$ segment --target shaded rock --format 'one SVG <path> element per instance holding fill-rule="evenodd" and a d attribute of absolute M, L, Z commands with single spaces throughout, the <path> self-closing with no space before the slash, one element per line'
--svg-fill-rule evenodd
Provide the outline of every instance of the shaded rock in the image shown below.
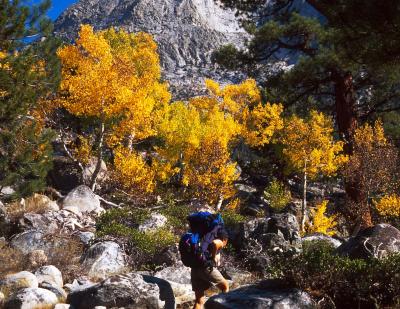
<path fill-rule="evenodd" d="M 294 215 L 286 213 L 272 214 L 270 218 L 261 218 L 242 223 L 234 235 L 232 235 L 232 242 L 234 246 L 248 256 L 255 256 L 265 251 L 298 252 L 301 248 L 301 240 L 298 223 L 296 218 Z"/>
<path fill-rule="evenodd" d="M 114 242 L 108 241 L 100 242 L 93 245 L 87 250 L 83 256 L 83 260 L 82 265 L 87 272 L 89 276 L 94 279 L 104 279 L 112 275 L 120 273 L 126 269 L 126 258 L 124 253 L 118 244 Z"/>
<path fill-rule="evenodd" d="M 156 253 L 153 259 L 153 263 L 156 265 L 160 265 L 171 266 L 176 265 L 180 260 L 180 255 L 177 244 L 174 244 L 163 249 L 160 253 Z"/>
<path fill-rule="evenodd" d="M 56 303 L 57 305 L 58 300 L 55 294 L 48 290 L 40 288 L 27 288 L 20 290 L 7 299 L 5 306 L 6 309 L 19 309 L 42 308 L 52 308 Z"/>
<path fill-rule="evenodd" d="M 50 283 L 61 288 L 63 287 L 63 281 L 62 274 L 59 269 L 52 265 L 48 265 L 40 268 L 35 272 L 35 276 L 37 277 L 39 284 L 43 283 L 44 282 Z"/>
<path fill-rule="evenodd" d="M 167 218 L 163 215 L 156 213 L 152 213 L 150 218 L 148 219 L 143 223 L 139 225 L 138 230 L 144 232 L 151 231 L 164 227 L 167 222 Z"/>
<path fill-rule="evenodd" d="M 68 294 L 73 292 L 76 291 L 85 289 L 95 285 L 96 284 L 90 281 L 85 281 L 74 279 L 75 280 L 71 283 L 68 283 L 64 285 L 64 289 L 66 290 Z"/>
<path fill-rule="evenodd" d="M 64 193 L 68 192 L 75 188 L 83 183 L 81 170 L 77 164 L 71 161 L 68 157 L 62 156 L 55 156 L 53 159 L 53 168 L 49 172 L 47 177 L 47 181 L 50 186 Z"/>
<path fill-rule="evenodd" d="M 27 255 L 28 263 L 30 267 L 30 268 L 34 268 L 34 269 L 44 265 L 47 263 L 48 258 L 44 251 L 42 250 L 34 250 Z"/>
<path fill-rule="evenodd" d="M 59 302 L 60 301 L 65 301 L 67 297 L 67 294 L 63 288 L 55 285 L 54 283 L 53 283 L 46 282 L 46 281 L 39 284 L 39 287 L 50 291 L 56 295 Z"/>
<path fill-rule="evenodd" d="M 86 186 L 82 185 L 77 187 L 70 191 L 63 201 L 62 208 L 66 210 L 70 211 L 76 214 L 87 213 L 92 213 L 99 214 L 105 210 L 100 206 L 100 201 L 97 195 L 95 195 L 91 189 Z"/>
<path fill-rule="evenodd" d="M 52 220 L 51 215 L 47 216 L 42 214 L 32 213 L 25 213 L 20 221 L 20 227 L 24 230 L 33 229 L 42 231 L 48 233 L 54 233 L 58 230 L 58 226 L 56 222 Z"/>
<path fill-rule="evenodd" d="M 146 283 L 141 275 L 134 273 L 128 273 L 130 274 L 113 276 L 101 282 L 90 287 L 74 291 L 69 294 L 66 301 L 75 309 L 92 309 L 97 306 L 114 307 L 119 307 L 145 309 L 155 309 L 162 308 L 164 304 L 160 299 L 160 292 L 159 288 L 156 284 Z"/>
<path fill-rule="evenodd" d="M 17 273 L 6 275 L 4 279 L 0 281 L 0 289 L 4 294 L 9 295 L 21 289 L 26 288 L 38 288 L 38 281 L 35 275 L 30 272 L 26 271 L 22 271 Z"/>
<path fill-rule="evenodd" d="M 313 235 L 310 235 L 302 238 L 302 241 L 303 243 L 307 241 L 321 241 L 326 242 L 330 244 L 335 248 L 337 248 L 343 243 L 339 240 L 334 238 L 327 235 L 321 234 L 317 234 Z"/>
<path fill-rule="evenodd" d="M 341 255 L 353 258 L 360 258 L 365 259 L 370 257 L 383 258 L 392 253 L 400 253 L 400 231 L 394 227 L 388 224 L 380 224 L 370 227 L 358 233 L 357 237 L 353 237 L 336 249 L 337 253 Z"/>
<path fill-rule="evenodd" d="M 296 309 L 317 308 L 311 298 L 308 294 L 297 289 L 269 289 L 260 285 L 249 285 L 236 289 L 224 294 L 219 294 L 211 297 L 205 304 L 205 309 L 241 309 L 245 308 L 260 309 L 272 308 L 277 309 Z"/>

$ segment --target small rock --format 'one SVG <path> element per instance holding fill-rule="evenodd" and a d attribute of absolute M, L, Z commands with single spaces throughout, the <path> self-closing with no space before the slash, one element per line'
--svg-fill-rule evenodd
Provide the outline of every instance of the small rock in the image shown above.
<path fill-rule="evenodd" d="M 55 309 L 70 309 L 70 305 L 68 304 L 56 304 L 54 308 Z"/>
<path fill-rule="evenodd" d="M 83 261 L 82 266 L 87 272 L 89 276 L 94 279 L 104 279 L 112 275 L 120 273 L 124 271 L 127 267 L 125 254 L 117 243 L 109 241 L 100 242 L 93 245 L 86 251 L 83 257 Z"/>
<path fill-rule="evenodd" d="M 63 281 L 62 274 L 59 269 L 52 265 L 48 265 L 40 268 L 35 272 L 35 274 L 38 280 L 39 284 L 46 282 L 53 284 L 61 288 L 63 287 Z"/>
<path fill-rule="evenodd" d="M 95 195 L 91 189 L 87 186 L 81 185 L 70 191 L 63 201 L 63 209 L 68 210 L 76 214 L 83 213 L 91 213 L 100 214 L 105 210 L 100 206 L 100 201 L 97 195 Z"/>
<path fill-rule="evenodd" d="M 84 245 L 88 245 L 93 238 L 94 240 L 95 234 L 91 232 L 78 232 L 77 235 L 81 241 Z"/>
<path fill-rule="evenodd" d="M 0 289 L 4 294 L 9 295 L 17 291 L 18 290 L 25 288 L 38 288 L 38 281 L 35 275 L 30 272 L 26 271 L 23 271 L 5 276 L 4 279 L 0 281 Z"/>
<path fill-rule="evenodd" d="M 302 242 L 304 243 L 306 241 L 322 241 L 326 242 L 330 244 L 335 248 L 337 248 L 343 243 L 339 240 L 334 238 L 327 235 L 321 234 L 317 234 L 313 235 L 310 235 L 302 238 Z"/>
<path fill-rule="evenodd" d="M 42 266 L 46 264 L 48 259 L 44 251 L 42 250 L 35 250 L 31 252 L 27 256 L 30 267 L 35 269 Z"/>
<path fill-rule="evenodd" d="M 5 304 L 5 308 L 10 309 L 19 309 L 42 308 L 53 308 L 58 302 L 56 295 L 50 291 L 40 288 L 26 288 L 21 290 L 20 290 L 14 294 L 9 298 L 7 300 Z"/>
<path fill-rule="evenodd" d="M 156 213 L 152 213 L 150 218 L 146 220 L 143 224 L 139 225 L 138 230 L 144 232 L 151 231 L 164 227 L 167 222 L 167 218 L 164 216 L 160 214 Z"/>
<path fill-rule="evenodd" d="M 2 305 L 4 303 L 5 299 L 5 295 L 1 292 L 0 293 L 0 305 Z"/>

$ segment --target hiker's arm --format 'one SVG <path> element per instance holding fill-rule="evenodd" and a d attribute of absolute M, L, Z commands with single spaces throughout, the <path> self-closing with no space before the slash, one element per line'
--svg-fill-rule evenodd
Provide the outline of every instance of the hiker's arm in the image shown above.
<path fill-rule="evenodd" d="M 224 243 L 223 241 L 219 239 L 214 239 L 216 240 L 213 240 L 210 252 L 212 256 L 213 260 L 214 259 L 219 250 L 223 248 L 224 247 Z"/>

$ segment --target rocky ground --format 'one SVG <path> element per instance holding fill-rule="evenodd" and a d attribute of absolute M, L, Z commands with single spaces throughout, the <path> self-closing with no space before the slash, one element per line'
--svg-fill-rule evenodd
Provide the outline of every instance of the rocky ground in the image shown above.
<path fill-rule="evenodd" d="M 75 309 L 106 308 L 190 308 L 194 298 L 190 283 L 190 270 L 181 264 L 176 246 L 167 247 L 154 259 L 158 265 L 153 271 L 140 271 L 132 268 L 124 247 L 119 243 L 108 239 L 96 238 L 96 217 L 104 211 L 101 199 L 86 186 L 78 186 L 57 202 L 45 196 L 36 195 L 35 199 L 43 204 L 41 213 L 27 212 L 22 214 L 16 227 L 12 225 L 7 206 L 1 205 L 1 229 L 7 236 L 0 239 L 1 259 L 9 263 L 8 259 L 17 258 L 6 252 L 18 252 L 23 262 L 19 271 L 4 274 L 0 281 L 0 303 L 6 309 L 38 308 Z M 322 235 L 314 235 L 301 238 L 297 218 L 293 213 L 287 212 L 253 219 L 229 229 L 230 242 L 237 253 L 234 258 L 240 262 L 235 264 L 227 263 L 224 273 L 230 280 L 232 290 L 226 294 L 215 294 L 215 290 L 210 293 L 205 308 L 318 308 L 315 302 L 307 292 L 275 284 L 272 280 L 257 280 L 266 277 L 265 270 L 274 252 L 293 254 L 301 253 L 303 241 L 326 240 L 336 247 L 339 254 L 355 257 L 383 257 L 392 252 L 400 252 L 400 231 L 387 224 L 381 224 L 366 230 L 342 244 L 341 240 Z M 167 219 L 159 213 L 153 213 L 138 229 L 145 232 L 167 224 Z"/>

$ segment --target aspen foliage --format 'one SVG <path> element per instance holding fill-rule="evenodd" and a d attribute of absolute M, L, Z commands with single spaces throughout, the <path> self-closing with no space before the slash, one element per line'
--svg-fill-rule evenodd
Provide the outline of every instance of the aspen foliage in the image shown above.
<path fill-rule="evenodd" d="M 308 119 L 302 119 L 295 115 L 291 117 L 286 121 L 281 140 L 284 147 L 283 154 L 287 160 L 291 168 L 298 172 L 306 173 L 309 178 L 314 178 L 320 173 L 330 176 L 335 174 L 339 167 L 348 161 L 348 157 L 342 153 L 344 143 L 340 141 L 335 141 L 333 137 L 333 123 L 331 118 L 323 114 L 312 110 Z"/>
<path fill-rule="evenodd" d="M 158 173 L 162 179 L 167 180 L 174 174 L 178 175 L 182 184 L 188 187 L 193 194 L 211 203 L 232 197 L 235 192 L 233 188 L 233 182 L 237 179 L 236 164 L 230 160 L 231 149 L 240 137 L 252 146 L 261 146 L 270 142 L 274 133 L 283 127 L 283 122 L 281 115 L 283 108 L 280 104 L 261 104 L 261 95 L 254 80 L 247 80 L 240 84 L 222 87 L 213 80 L 205 80 L 206 86 L 209 91 L 209 95 L 191 98 L 187 103 L 176 102 L 169 106 L 168 115 L 160 124 L 159 128 L 160 134 L 166 144 L 157 150 L 164 162 L 159 161 L 157 164 L 159 168 Z"/>
<path fill-rule="evenodd" d="M 384 196 L 382 198 L 378 200 L 379 201 L 374 200 L 374 204 L 380 215 L 390 217 L 400 217 L 400 197 L 396 194 L 392 194 Z"/>
<path fill-rule="evenodd" d="M 88 25 L 82 25 L 75 45 L 67 45 L 59 49 L 57 53 L 62 63 L 62 79 L 58 99 L 58 105 L 74 115 L 81 117 L 95 119 L 101 128 L 97 138 L 92 139 L 100 141 L 93 149 L 108 147 L 113 149 L 115 160 L 114 164 L 115 174 L 124 187 L 136 186 L 143 187 L 148 192 L 154 186 L 148 182 L 152 180 L 152 173 L 145 177 L 140 173 L 149 172 L 149 168 L 133 148 L 134 144 L 157 134 L 156 125 L 160 120 L 171 97 L 166 84 L 160 81 L 161 72 L 156 43 L 150 35 L 142 32 L 131 34 L 121 30 L 117 31 L 113 29 L 96 32 Z M 98 161 L 100 161 L 103 149 L 98 149 Z M 80 152 L 89 152 L 86 144 L 85 150 Z M 122 157 L 126 157 L 126 162 L 122 162 Z"/>
<path fill-rule="evenodd" d="M 325 214 L 326 212 L 328 201 L 325 200 L 319 204 L 313 209 L 311 211 L 312 223 L 307 225 L 306 228 L 307 233 L 321 233 L 330 236 L 337 234 L 334 230 L 337 224 L 336 220 L 336 216 L 328 216 Z"/>

